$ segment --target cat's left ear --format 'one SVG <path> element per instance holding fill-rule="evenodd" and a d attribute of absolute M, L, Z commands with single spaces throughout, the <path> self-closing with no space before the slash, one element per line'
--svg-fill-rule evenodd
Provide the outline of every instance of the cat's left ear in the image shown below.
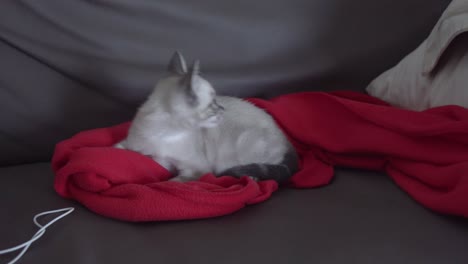
<path fill-rule="evenodd" d="M 195 60 L 191 68 L 190 67 L 190 72 L 188 73 L 189 83 L 189 89 L 194 93 L 197 88 L 196 85 L 198 85 L 195 80 L 196 78 L 196 76 L 198 76 L 200 72 L 200 62 L 199 60 Z"/>
<path fill-rule="evenodd" d="M 193 83 L 194 77 L 199 75 L 200 71 L 200 62 L 199 60 L 195 60 L 191 68 L 189 73 L 191 85 Z"/>
<path fill-rule="evenodd" d="M 195 60 L 190 70 L 190 72 L 186 75 L 185 79 L 187 80 L 186 85 L 186 92 L 188 103 L 193 106 L 196 106 L 198 103 L 198 99 L 196 91 L 197 89 L 197 84 L 195 79 L 197 79 L 195 77 L 199 75 L 200 69 L 200 64 L 199 60 Z"/>
<path fill-rule="evenodd" d="M 184 58 L 180 52 L 176 51 L 173 55 L 170 61 L 168 68 L 169 72 L 173 73 L 174 74 L 183 75 L 187 73 L 187 68 L 186 63 Z"/>

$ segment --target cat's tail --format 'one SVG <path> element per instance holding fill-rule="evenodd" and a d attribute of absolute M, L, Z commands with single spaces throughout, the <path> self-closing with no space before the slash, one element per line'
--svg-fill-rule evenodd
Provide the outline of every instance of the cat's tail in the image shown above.
<path fill-rule="evenodd" d="M 280 183 L 284 183 L 298 171 L 299 167 L 299 163 L 297 155 L 294 151 L 289 151 L 285 156 L 282 162 L 278 164 L 271 164 L 255 163 L 243 165 L 236 166 L 232 168 L 228 169 L 222 173 L 218 174 L 220 176 L 232 176 L 237 177 L 248 176 L 253 178 L 257 180 L 267 180 L 272 179 Z"/>

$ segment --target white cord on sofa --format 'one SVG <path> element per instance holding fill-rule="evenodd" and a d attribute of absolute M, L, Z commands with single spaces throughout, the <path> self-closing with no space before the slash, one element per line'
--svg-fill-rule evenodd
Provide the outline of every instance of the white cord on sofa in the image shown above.
<path fill-rule="evenodd" d="M 22 248 L 22 251 L 12 260 L 7 264 L 12 264 L 19 260 L 25 253 L 31 245 L 34 242 L 40 238 L 45 232 L 47 227 L 48 227 L 57 221 L 66 216 L 74 211 L 74 207 L 65 208 L 54 210 L 43 212 L 35 215 L 33 220 L 36 226 L 40 228 L 32 237 L 31 239 L 17 246 L 8 249 L 0 250 L 0 255 L 9 253 L 18 250 Z M 64 212 L 43 226 L 36 220 L 43 215 L 53 214 L 60 212 Z"/>

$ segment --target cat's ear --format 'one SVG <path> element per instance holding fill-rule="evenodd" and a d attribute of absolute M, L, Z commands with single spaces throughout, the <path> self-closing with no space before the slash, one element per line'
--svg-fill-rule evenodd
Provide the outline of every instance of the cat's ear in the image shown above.
<path fill-rule="evenodd" d="M 190 70 L 190 71 L 186 76 L 186 81 L 187 79 L 186 86 L 186 90 L 187 100 L 189 104 L 189 105 L 194 106 L 198 105 L 198 99 L 196 91 L 198 83 L 197 85 L 195 78 L 199 74 L 200 68 L 200 64 L 199 60 L 195 60 Z"/>
<path fill-rule="evenodd" d="M 195 60 L 191 68 L 190 67 L 190 71 L 188 74 L 189 84 L 188 82 L 189 89 L 193 91 L 194 94 L 196 92 L 194 91 L 198 88 L 196 86 L 200 84 L 196 83 L 196 76 L 198 76 L 200 72 L 200 62 L 199 60 Z"/>
<path fill-rule="evenodd" d="M 199 75 L 200 71 L 200 62 L 199 60 L 195 60 L 191 68 L 189 73 L 190 77 L 191 83 L 193 83 L 194 77 L 198 75 Z"/>
<path fill-rule="evenodd" d="M 187 68 L 185 60 L 182 55 L 179 51 L 176 51 L 173 55 L 168 66 L 168 71 L 174 74 L 182 75 L 187 73 Z"/>

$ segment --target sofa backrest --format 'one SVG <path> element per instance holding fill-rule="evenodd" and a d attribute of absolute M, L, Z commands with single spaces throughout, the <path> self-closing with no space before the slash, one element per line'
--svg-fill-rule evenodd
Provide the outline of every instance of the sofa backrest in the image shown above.
<path fill-rule="evenodd" d="M 309 90 L 335 90 L 348 89 L 363 91 L 369 81 L 394 64 L 415 47 L 426 37 L 449 1 L 405 0 L 357 1 L 337 0 L 258 0 L 218 1 L 214 0 L 192 1 L 145 1 L 141 0 L 59 1 L 11 0 L 2 2 L 0 13 L 0 165 L 49 160 L 55 144 L 81 130 L 111 125 L 131 119 L 138 105 L 144 100 L 156 81 L 165 71 L 167 62 L 175 49 L 183 52 L 188 60 L 200 59 L 202 72 L 222 95 L 270 97 L 291 92 Z"/>

